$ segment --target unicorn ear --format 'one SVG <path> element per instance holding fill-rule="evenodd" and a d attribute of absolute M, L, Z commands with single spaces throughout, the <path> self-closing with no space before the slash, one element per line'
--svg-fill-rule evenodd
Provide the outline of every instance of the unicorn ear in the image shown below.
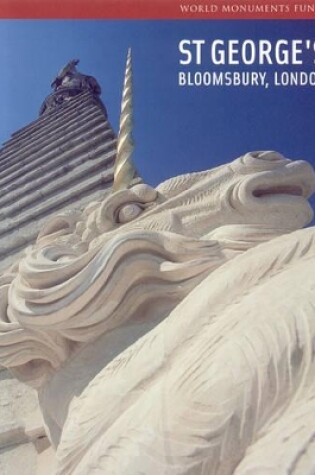
<path fill-rule="evenodd" d="M 134 146 L 132 135 L 133 115 L 132 72 L 131 50 L 129 47 L 127 58 L 124 83 L 122 98 L 119 130 L 117 146 L 117 152 L 114 170 L 114 175 L 113 192 L 128 188 L 136 174 L 136 170 L 132 161 L 132 154 Z"/>

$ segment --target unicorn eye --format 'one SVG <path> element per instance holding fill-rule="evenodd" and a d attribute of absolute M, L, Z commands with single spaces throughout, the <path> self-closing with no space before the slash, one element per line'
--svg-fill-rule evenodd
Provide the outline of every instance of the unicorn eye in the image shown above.
<path fill-rule="evenodd" d="M 127 204 L 122 206 L 119 210 L 117 216 L 117 222 L 123 224 L 131 221 L 140 215 L 143 210 L 143 208 L 137 204 L 135 203 L 129 203 Z"/>

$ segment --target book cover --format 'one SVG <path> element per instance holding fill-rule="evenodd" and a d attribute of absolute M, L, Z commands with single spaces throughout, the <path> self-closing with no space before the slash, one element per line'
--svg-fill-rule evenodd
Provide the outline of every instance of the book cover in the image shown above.
<path fill-rule="evenodd" d="M 256 1 L 242 0 L 142 0 L 74 1 L 0 0 L 0 143 L 0 215 L 1 310 L 0 315 L 0 473 L 15 475 L 88 475 L 93 473 L 147 475 L 311 474 L 315 466 L 313 416 L 313 327 L 312 228 L 295 235 L 298 229 L 312 224 L 314 147 L 315 62 L 315 3 L 310 0 Z M 126 170 L 136 186 L 112 185 L 120 170 L 115 163 L 117 149 L 122 162 L 130 157 L 136 170 Z M 114 278 L 107 276 L 108 242 L 115 235 L 113 257 Z M 251 198 L 247 195 L 235 176 L 253 176 Z M 148 240 L 145 246 L 137 233 L 141 228 Z M 307 197 L 311 207 L 293 203 Z M 4 368 L 10 368 L 21 382 L 16 382 Z M 149 304 L 141 296 L 153 290 Z M 136 225 L 144 212 L 144 227 Z M 137 251 L 142 266 L 134 263 Z M 120 236 L 117 225 L 125 225 Z M 135 279 L 139 289 L 128 283 Z M 232 311 L 224 309 L 231 300 Z M 281 172 L 286 165 L 290 176 Z"/>

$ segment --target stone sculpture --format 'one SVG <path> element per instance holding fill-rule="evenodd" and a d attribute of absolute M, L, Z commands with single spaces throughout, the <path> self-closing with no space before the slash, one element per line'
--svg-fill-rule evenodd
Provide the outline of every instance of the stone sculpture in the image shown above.
<path fill-rule="evenodd" d="M 300 229 L 311 221 L 313 213 L 307 199 L 315 191 L 315 173 L 307 162 L 290 160 L 275 152 L 252 152 L 212 170 L 174 177 L 154 189 L 145 183 L 118 190 L 102 201 L 92 203 L 81 213 L 64 213 L 49 221 L 23 259 L 1 277 L 0 340 L 0 363 L 11 369 L 18 378 L 37 388 L 41 407 L 50 439 L 56 451 L 55 475 L 180 475 L 311 474 L 315 471 L 314 448 L 314 423 L 315 399 L 313 342 L 315 333 L 314 294 L 315 228 Z"/>
<path fill-rule="evenodd" d="M 41 115 L 55 109 L 57 107 L 70 100 L 74 97 L 81 93 L 88 91 L 95 95 L 95 100 L 103 107 L 104 107 L 98 97 L 101 93 L 101 89 L 97 81 L 94 77 L 82 74 L 76 68 L 76 66 L 79 62 L 78 58 L 70 61 L 61 69 L 51 85 L 54 91 L 54 92 L 46 98 L 40 109 L 39 115 Z"/>
<path fill-rule="evenodd" d="M 52 81 L 51 86 L 55 90 L 66 85 L 70 80 L 73 77 L 78 75 L 78 71 L 77 71 L 76 67 L 79 62 L 79 60 L 77 59 L 73 59 L 68 62 L 59 72 L 54 80 Z"/>
<path fill-rule="evenodd" d="M 91 76 L 84 75 L 77 71 L 76 66 L 80 60 L 76 59 L 68 62 L 59 72 L 57 76 L 54 80 L 51 85 L 54 90 L 58 91 L 64 88 L 70 88 L 87 89 L 98 95 L 101 93 L 101 89 L 95 78 Z"/>
<path fill-rule="evenodd" d="M 48 224 L 19 266 L 2 276 L 0 362 L 13 370 L 16 375 L 38 389 L 40 402 L 51 440 L 56 448 L 56 474 L 199 474 L 288 473 L 312 473 L 315 461 L 306 455 L 313 443 L 314 395 L 312 341 L 314 334 L 314 228 L 297 231 L 312 219 L 312 211 L 306 199 L 315 189 L 315 175 L 310 165 L 301 161 L 291 161 L 274 152 L 259 152 L 249 154 L 213 170 L 176 177 L 163 183 L 155 189 L 143 184 L 114 193 L 101 203 L 93 203 L 79 216 L 63 214 Z"/>

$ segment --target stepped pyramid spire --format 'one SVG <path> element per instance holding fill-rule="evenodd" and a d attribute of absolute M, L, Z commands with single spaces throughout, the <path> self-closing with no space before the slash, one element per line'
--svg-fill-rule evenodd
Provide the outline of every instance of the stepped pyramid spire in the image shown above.
<path fill-rule="evenodd" d="M 72 60 L 62 69 L 52 83 L 54 91 L 44 102 L 39 118 L 13 134 L 0 150 L 0 269 L 5 268 L 17 259 L 18 254 L 35 241 L 38 233 L 47 219 L 66 210 L 71 213 L 86 206 L 90 201 L 103 199 L 105 193 L 110 191 L 113 177 L 113 166 L 116 153 L 116 137 L 108 120 L 106 110 L 99 97 L 100 89 L 96 79 L 78 72 L 76 66 L 79 60 Z"/>

